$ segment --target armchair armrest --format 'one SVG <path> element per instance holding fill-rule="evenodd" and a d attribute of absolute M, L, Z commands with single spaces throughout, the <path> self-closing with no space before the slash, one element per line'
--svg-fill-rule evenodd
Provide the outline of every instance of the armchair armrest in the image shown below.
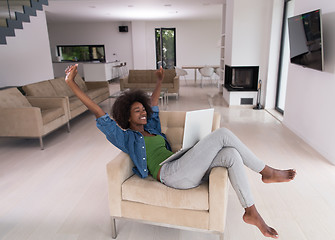
<path fill-rule="evenodd" d="M 220 128 L 221 116 L 221 114 L 217 112 L 214 112 L 213 122 L 212 127 L 212 131 L 213 131 Z"/>
<path fill-rule="evenodd" d="M 132 169 L 134 165 L 129 156 L 129 155 L 121 151 L 116 157 L 107 164 L 108 190 L 110 215 L 116 217 L 121 215 L 121 209 L 122 193 L 121 188 L 123 182 L 133 175 Z"/>
<path fill-rule="evenodd" d="M 97 81 L 95 82 L 85 82 L 86 86 L 88 90 L 93 89 L 102 88 L 106 87 L 104 88 L 108 88 L 108 82 L 106 81 Z"/>
<path fill-rule="evenodd" d="M 179 91 L 179 76 L 175 76 L 173 80 L 173 88 L 177 90 L 178 93 Z"/>
<path fill-rule="evenodd" d="M 210 229 L 215 231 L 224 232 L 228 201 L 228 191 L 229 187 L 228 180 L 228 171 L 224 168 L 218 167 L 212 169 L 209 178 L 209 202 L 210 210 L 209 208 L 210 216 L 209 225 Z"/>
<path fill-rule="evenodd" d="M 9 137 L 17 137 L 15 136 L 24 137 L 38 137 L 42 135 L 43 131 L 43 123 L 40 108 L 34 107 L 23 107 L 21 108 L 0 108 L 1 113 L 0 118 L 0 136 Z"/>

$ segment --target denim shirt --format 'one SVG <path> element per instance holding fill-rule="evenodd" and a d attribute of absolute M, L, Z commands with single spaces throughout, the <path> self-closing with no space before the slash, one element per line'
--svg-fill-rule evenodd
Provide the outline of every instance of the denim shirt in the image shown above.
<path fill-rule="evenodd" d="M 133 172 L 142 178 L 146 178 L 148 175 L 147 161 L 144 137 L 140 132 L 129 129 L 125 130 L 119 127 L 115 121 L 110 118 L 108 114 L 101 117 L 96 119 L 97 127 L 105 134 L 107 139 L 115 146 L 121 150 L 129 155 L 133 162 L 135 166 L 133 169 Z M 150 118 L 147 119 L 147 123 L 144 127 L 145 130 L 151 134 L 157 135 L 161 135 L 165 139 L 167 150 L 172 150 L 167 140 L 165 135 L 161 131 L 161 126 L 159 116 L 159 109 L 157 105 L 152 107 L 153 112 Z"/>

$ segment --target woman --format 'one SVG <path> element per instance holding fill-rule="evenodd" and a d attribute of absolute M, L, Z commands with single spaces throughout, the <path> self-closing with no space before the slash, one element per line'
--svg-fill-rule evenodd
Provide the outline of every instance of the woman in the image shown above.
<path fill-rule="evenodd" d="M 149 173 L 156 179 L 166 185 L 174 188 L 185 189 L 196 187 L 203 181 L 207 179 L 210 171 L 214 167 L 224 167 L 228 169 L 229 179 L 245 211 L 242 219 L 247 223 L 257 226 L 264 236 L 278 238 L 278 232 L 266 224 L 256 209 L 244 170 L 244 165 L 261 174 L 263 183 L 288 182 L 294 179 L 296 171 L 292 169 L 286 170 L 277 170 L 266 165 L 260 160 L 228 129 L 222 128 L 215 131 L 199 142 L 179 159 L 159 166 L 159 164 L 172 154 L 169 143 L 161 130 L 158 105 L 159 98 L 164 72 L 162 68 L 156 71 L 157 79 L 156 86 L 150 99 L 141 90 L 126 92 L 116 99 L 112 111 L 114 121 L 78 87 L 74 80 L 77 73 L 77 65 L 66 68 L 66 82 L 79 99 L 95 114 L 98 128 L 104 133 L 109 141 L 121 150 L 130 155 L 135 166 L 133 170 L 138 175 L 143 178 L 147 177 Z"/>

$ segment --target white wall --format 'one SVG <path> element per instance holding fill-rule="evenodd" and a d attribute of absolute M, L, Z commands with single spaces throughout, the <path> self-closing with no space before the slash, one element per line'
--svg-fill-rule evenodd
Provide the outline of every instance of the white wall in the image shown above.
<path fill-rule="evenodd" d="M 133 22 L 132 23 L 132 34 L 133 54 L 133 60 L 134 64 L 133 65 L 133 69 L 145 69 L 147 68 L 146 57 L 146 51 L 147 53 L 146 44 L 146 35 L 144 34 L 146 31 L 146 22 L 142 21 L 135 21 Z"/>
<path fill-rule="evenodd" d="M 182 21 L 170 21 L 158 22 L 150 21 L 138 23 L 133 22 L 133 26 L 137 26 L 141 28 L 141 31 L 145 31 L 145 40 L 139 35 L 137 30 L 137 35 L 133 34 L 134 48 L 134 59 L 136 59 L 134 66 L 135 69 L 156 69 L 155 40 L 154 29 L 162 27 L 171 28 L 176 28 L 176 51 L 177 59 L 176 57 L 177 66 L 190 65 L 219 65 L 220 59 L 220 47 L 219 43 L 221 34 L 221 19 L 216 20 Z M 193 72 L 186 76 L 189 78 L 193 78 Z M 139 42 L 135 42 L 138 38 Z"/>
<path fill-rule="evenodd" d="M 263 92 L 267 83 L 269 62 L 270 42 L 272 34 L 271 30 L 272 26 L 273 9 L 274 5 L 273 0 L 255 0 L 251 1 L 241 0 L 228 0 L 227 5 L 226 41 L 226 51 L 225 56 L 226 64 L 232 66 L 259 66 L 259 79 L 261 79 L 263 84 Z M 262 94 L 262 104 L 264 104 L 264 94 Z"/>
<path fill-rule="evenodd" d="M 187 65 L 200 65 L 202 64 L 219 65 L 220 53 L 219 43 L 221 32 L 221 19 L 216 20 L 188 21 L 166 21 L 162 22 L 146 21 L 135 21 L 127 24 L 129 27 L 129 33 L 118 33 L 119 22 L 77 24 L 79 23 L 53 24 L 48 24 L 51 50 L 54 59 L 55 53 L 55 49 L 57 45 L 75 44 L 105 44 L 106 60 L 111 61 L 115 60 L 113 53 L 117 53 L 117 60 L 126 61 L 129 69 L 156 69 L 155 58 L 155 40 L 154 29 L 161 27 L 171 27 L 176 28 L 176 47 L 177 57 L 176 61 L 178 66 Z M 193 72 L 186 77 L 193 78 Z M 60 74 L 55 72 L 55 75 Z"/>
<path fill-rule="evenodd" d="M 335 129 L 334 125 L 335 119 L 335 112 L 334 107 L 335 99 L 334 95 L 335 83 L 335 2 L 327 0 L 295 0 L 295 15 L 321 8 L 322 12 L 324 36 L 325 66 L 325 71 L 321 72 L 291 64 L 289 66 L 287 90 L 284 119 L 284 124 L 317 150 L 330 161 L 335 164 Z"/>
<path fill-rule="evenodd" d="M 50 52 L 49 41 L 45 13 L 42 11 L 37 11 L 37 16 L 33 17 L 30 17 L 30 23 L 23 23 L 23 30 L 21 29 L 15 30 L 15 37 L 7 37 L 7 45 L 0 45 L 0 87 L 11 86 L 21 86 L 26 84 L 49 79 L 53 78 L 53 71 Z"/>

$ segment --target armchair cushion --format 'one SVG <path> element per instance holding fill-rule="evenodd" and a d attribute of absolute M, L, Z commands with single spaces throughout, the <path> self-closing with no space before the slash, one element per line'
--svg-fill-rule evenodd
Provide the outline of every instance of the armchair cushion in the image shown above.
<path fill-rule="evenodd" d="M 195 188 L 186 190 L 173 189 L 162 184 L 150 176 L 145 179 L 142 179 L 136 175 L 134 175 L 122 184 L 122 200 L 136 202 L 151 205 L 163 207 L 182 209 L 199 210 L 209 210 L 208 199 L 208 184 L 203 184 Z"/>

